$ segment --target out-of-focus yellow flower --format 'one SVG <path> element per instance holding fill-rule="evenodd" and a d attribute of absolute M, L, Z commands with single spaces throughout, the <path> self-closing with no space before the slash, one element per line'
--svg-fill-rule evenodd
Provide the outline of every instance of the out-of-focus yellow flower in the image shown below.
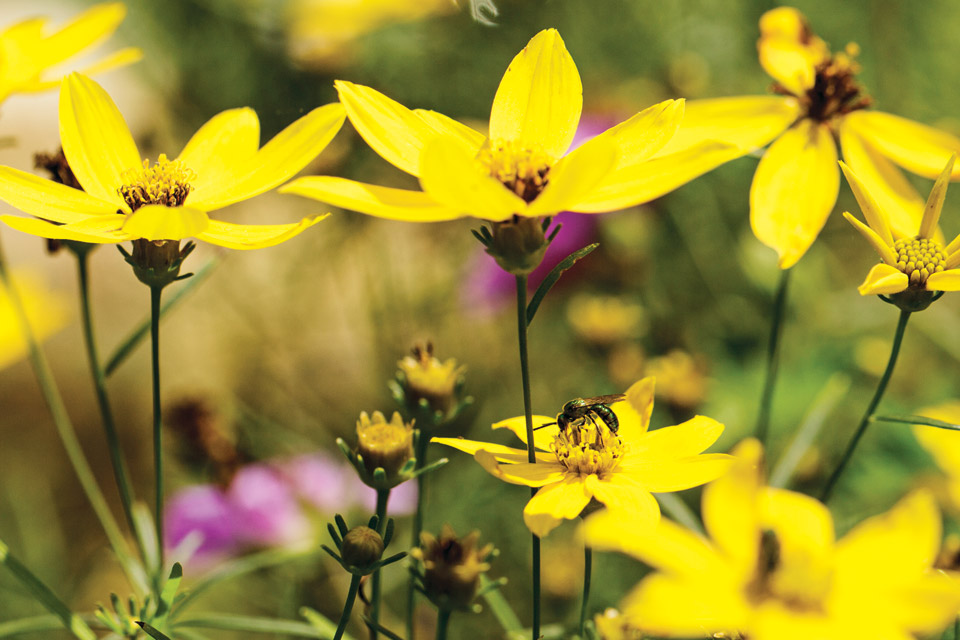
<path fill-rule="evenodd" d="M 647 109 L 569 152 L 582 110 L 582 88 L 579 73 L 558 32 L 551 28 L 538 33 L 510 64 L 495 95 L 491 111 L 488 136 L 434 111 L 410 110 L 371 88 L 340 80 L 335 84 L 353 126 L 373 149 L 394 166 L 420 179 L 421 192 L 365 184 L 331 176 L 312 176 L 299 179 L 281 189 L 374 216 L 413 222 L 431 222 L 470 216 L 496 222 L 548 216 L 564 210 L 592 213 L 611 211 L 645 202 L 664 194 L 741 153 L 736 146 L 712 141 L 699 143 L 672 154 L 659 153 L 677 129 L 683 116 L 684 100 L 668 100 Z"/>
<path fill-rule="evenodd" d="M 650 359 L 647 368 L 648 375 L 657 379 L 657 395 L 672 405 L 685 408 L 695 407 L 703 402 L 706 394 L 707 381 L 703 364 L 688 352 L 678 349 L 673 349 L 665 355 Z"/>
<path fill-rule="evenodd" d="M 640 305 L 615 296 L 591 296 L 581 295 L 573 298 L 567 307 L 567 318 L 574 330 L 584 341 L 597 346 L 610 346 L 619 342 L 637 337 L 643 328 L 643 311 Z"/>
<path fill-rule="evenodd" d="M 659 506 L 651 493 L 678 491 L 701 485 L 718 477 L 728 469 L 730 457 L 724 454 L 702 454 L 722 433 L 723 425 L 708 417 L 697 416 L 679 425 L 648 431 L 654 400 L 654 379 L 646 378 L 629 387 L 624 400 L 610 406 L 620 422 L 617 432 L 612 432 L 603 421 L 586 418 L 561 430 L 556 425 L 556 418 L 533 415 L 536 464 L 528 463 L 527 451 L 491 443 L 452 438 L 435 438 L 431 440 L 471 454 L 489 473 L 509 483 L 539 488 L 524 509 L 524 522 L 535 535 L 544 537 L 564 520 L 576 518 L 593 499 L 649 528 L 655 525 L 660 516 Z M 508 428 L 526 444 L 525 417 L 519 416 L 494 424 L 493 428 Z"/>
<path fill-rule="evenodd" d="M 955 159 L 951 156 L 932 189 L 917 231 L 904 233 L 893 226 L 890 205 L 885 208 L 875 198 L 876 189 L 872 182 L 868 187 L 847 165 L 841 165 L 869 227 L 846 211 L 843 216 L 861 233 L 880 255 L 882 262 L 874 266 L 858 289 L 861 295 L 882 294 L 898 294 L 893 298 L 901 306 L 910 310 L 919 310 L 926 307 L 934 299 L 930 291 L 960 291 L 960 235 L 944 248 L 938 238 L 937 227 Z"/>
<path fill-rule="evenodd" d="M 414 570 L 424 594 L 441 610 L 467 610 L 478 593 L 481 575 L 491 569 L 488 560 L 495 550 L 492 542 L 478 547 L 479 531 L 474 531 L 460 538 L 449 524 L 444 524 L 438 537 L 424 531 L 420 533 L 421 544 L 409 553 L 420 564 Z"/>
<path fill-rule="evenodd" d="M 377 29 L 392 23 L 415 21 L 433 14 L 449 13 L 457 8 L 451 0 L 296 0 L 287 13 L 288 32 L 292 56 L 306 66 L 325 67 L 336 66 L 349 57 L 351 46 L 356 39 Z"/>
<path fill-rule="evenodd" d="M 924 207 L 897 166 L 931 179 L 937 176 L 949 156 L 960 151 L 960 139 L 944 132 L 894 115 L 866 109 L 871 103 L 857 82 L 856 45 L 849 45 L 844 52 L 832 54 L 825 42 L 813 33 L 805 17 L 794 8 L 782 7 L 764 13 L 760 21 L 759 57 L 762 66 L 775 80 L 774 91 L 782 96 L 751 96 L 689 101 L 683 125 L 663 152 L 682 149 L 692 141 L 715 137 L 753 150 L 773 142 L 760 160 L 750 191 L 750 220 L 755 237 L 778 252 L 780 269 L 790 268 L 804 255 L 821 231 L 836 201 L 840 184 L 835 139 L 839 138 L 845 160 L 862 178 L 881 187 L 874 196 L 884 210 L 893 210 L 889 224 L 904 236 L 914 233 Z"/>
<path fill-rule="evenodd" d="M 23 306 L 34 335 L 38 341 L 44 340 L 59 330 L 65 325 L 68 315 L 66 301 L 49 290 L 37 275 L 29 272 L 17 271 L 11 275 L 12 282 Z M 0 370 L 26 356 L 28 347 L 10 297 L 6 289 L 0 283 Z"/>
<path fill-rule="evenodd" d="M 599 636 L 603 640 L 641 640 L 643 634 L 638 630 L 631 627 L 626 617 L 617 610 L 613 608 L 608 608 L 601 614 L 595 614 L 594 619 L 595 627 Z"/>
<path fill-rule="evenodd" d="M 960 511 L 960 433 L 935 427 L 917 425 L 913 429 L 915 437 L 934 459 L 937 465 L 947 476 L 947 489 L 954 508 Z M 952 401 L 937 406 L 924 409 L 918 413 L 923 416 L 955 424 L 960 424 L 960 401 Z"/>
<path fill-rule="evenodd" d="M 190 237 L 233 249 L 255 249 L 274 245 L 293 237 L 323 218 L 316 215 L 291 224 L 267 225 L 237 224 L 208 219 L 207 212 L 259 195 L 284 182 L 315 158 L 339 130 L 345 116 L 339 104 L 320 106 L 286 128 L 260 149 L 258 116 L 249 108 L 227 110 L 209 120 L 191 139 L 174 161 L 161 154 L 156 164 L 144 161 L 120 112 L 105 91 L 88 77 L 74 73 L 63 80 L 59 114 L 61 141 L 69 165 L 84 190 L 75 189 L 10 167 L 0 167 L 0 199 L 40 219 L 5 215 L 0 217 L 10 227 L 41 237 L 93 243 L 117 243 L 129 240 L 176 241 Z"/>
<path fill-rule="evenodd" d="M 956 615 L 960 593 L 949 578 L 931 569 L 940 545 L 941 521 L 932 497 L 924 491 L 911 494 L 886 513 L 864 521 L 836 542 L 830 513 L 822 503 L 799 493 L 765 487 L 761 470 L 762 447 L 756 440 L 747 440 L 736 448 L 737 465 L 704 490 L 702 512 L 709 540 L 664 519 L 654 531 L 610 514 L 595 514 L 584 525 L 586 542 L 595 548 L 618 550 L 637 557 L 658 569 L 627 596 L 621 609 L 631 622 L 654 634 L 689 636 L 738 632 L 754 640 L 847 640 L 851 638 L 906 638 L 938 632 Z"/>
<path fill-rule="evenodd" d="M 90 8 L 61 29 L 52 33 L 48 33 L 46 18 L 33 18 L 16 23 L 0 32 L 0 103 L 13 93 L 34 93 L 54 88 L 60 84 L 62 73 L 45 77 L 45 72 L 103 41 L 115 31 L 126 15 L 126 7 L 121 3 L 104 3 Z M 85 69 L 84 73 L 92 74 L 133 63 L 142 58 L 142 52 L 137 48 L 126 48 L 107 56 Z"/>

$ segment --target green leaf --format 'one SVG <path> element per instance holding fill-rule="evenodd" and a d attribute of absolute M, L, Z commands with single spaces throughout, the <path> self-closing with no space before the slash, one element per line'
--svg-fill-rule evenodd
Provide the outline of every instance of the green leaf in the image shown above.
<path fill-rule="evenodd" d="M 156 613 L 152 621 L 156 625 L 163 628 L 171 611 L 173 603 L 182 580 L 183 576 L 182 566 L 178 563 L 174 563 L 172 567 L 168 578 L 162 589 L 159 602 Z"/>
<path fill-rule="evenodd" d="M 205 613 L 176 623 L 175 628 L 204 628 L 255 633 L 277 634 L 305 638 L 320 638 L 327 640 L 331 637 L 329 633 L 322 631 L 307 623 L 298 621 L 228 614 Z"/>
<path fill-rule="evenodd" d="M 303 607 L 299 610 L 299 614 L 305 618 L 310 625 L 330 637 L 333 637 L 337 628 L 336 624 L 315 610 L 309 607 Z"/>
<path fill-rule="evenodd" d="M 548 292 L 556 283 L 564 272 L 572 267 L 576 262 L 590 253 L 598 247 L 600 243 L 593 243 L 574 252 L 553 268 L 542 282 L 528 304 L 526 314 L 526 320 L 528 327 L 536 313 L 540 304 Z"/>
<path fill-rule="evenodd" d="M 885 422 L 905 424 L 929 426 L 949 430 L 960 431 L 960 425 L 923 416 L 913 415 L 908 415 L 904 416 L 872 416 L 870 421 L 879 422 Z"/>
<path fill-rule="evenodd" d="M 34 632 L 52 631 L 56 631 L 62 628 L 63 624 L 60 618 L 55 615 L 42 615 L 0 623 L 0 638 L 4 638 L 17 635 Z"/>
<path fill-rule="evenodd" d="M 523 627 L 519 619 L 499 589 L 490 589 L 483 593 L 483 597 L 490 609 L 505 632 L 509 633 L 522 631 Z M 485 590 L 491 582 L 486 576 L 481 574 L 480 579 L 480 586 L 481 590 Z"/>
<path fill-rule="evenodd" d="M 149 624 L 141 621 L 137 621 L 136 624 L 142 628 L 145 633 L 155 640 L 171 640 L 171 638 L 166 635 Z"/>

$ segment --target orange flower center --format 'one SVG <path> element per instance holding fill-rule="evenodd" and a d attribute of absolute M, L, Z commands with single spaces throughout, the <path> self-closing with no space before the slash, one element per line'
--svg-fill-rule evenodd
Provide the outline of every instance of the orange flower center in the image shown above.
<path fill-rule="evenodd" d="M 196 174 L 177 160 L 171 161 L 162 153 L 155 164 L 151 166 L 149 160 L 143 160 L 143 168 L 129 171 L 124 175 L 125 183 L 117 191 L 133 212 L 146 204 L 156 204 L 171 207 L 182 206 L 192 188 L 189 182 L 196 179 Z"/>
<path fill-rule="evenodd" d="M 930 274 L 944 271 L 946 258 L 941 244 L 931 238 L 905 238 L 895 241 L 894 248 L 897 254 L 897 268 L 907 275 L 912 286 L 923 286 Z"/>
<path fill-rule="evenodd" d="M 479 153 L 478 160 L 486 167 L 491 175 L 527 202 L 531 202 L 542 192 L 548 181 L 547 176 L 553 160 L 543 152 L 522 148 L 512 141 L 486 145 Z"/>
<path fill-rule="evenodd" d="M 845 52 L 835 54 L 816 66 L 814 85 L 798 98 L 805 109 L 807 117 L 822 122 L 868 107 L 872 103 L 872 99 L 863 93 L 863 89 L 856 80 L 855 76 L 861 69 L 855 58 L 859 51 L 858 46 L 852 43 L 847 45 Z M 774 91 L 791 95 L 789 91 L 777 86 Z"/>

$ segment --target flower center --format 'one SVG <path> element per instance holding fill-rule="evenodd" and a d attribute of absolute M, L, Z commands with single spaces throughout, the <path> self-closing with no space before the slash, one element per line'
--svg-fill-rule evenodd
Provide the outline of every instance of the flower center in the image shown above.
<path fill-rule="evenodd" d="M 894 249 L 897 254 L 897 268 L 907 275 L 911 286 L 923 286 L 930 274 L 943 271 L 946 257 L 940 244 L 933 239 L 923 238 L 903 238 L 895 242 Z"/>
<path fill-rule="evenodd" d="M 491 176 L 498 180 L 528 203 L 535 199 L 547 184 L 547 175 L 553 160 L 546 153 L 519 147 L 515 142 L 502 142 L 486 146 L 478 153 L 478 159 L 488 170 Z"/>
<path fill-rule="evenodd" d="M 822 613 L 824 609 L 824 601 L 828 594 L 832 583 L 832 575 L 815 561 L 785 562 L 782 556 L 780 543 L 775 533 L 771 529 L 761 533 L 756 571 L 752 580 L 747 586 L 747 595 L 756 604 L 769 600 L 776 600 L 792 611 L 800 613 Z M 803 559 L 799 557 L 793 560 Z"/>
<path fill-rule="evenodd" d="M 156 164 L 150 166 L 149 160 L 144 160 L 142 169 L 129 170 L 124 176 L 126 183 L 117 190 L 132 212 L 147 204 L 156 204 L 171 207 L 182 206 L 192 188 L 189 181 L 196 179 L 196 174 L 177 160 L 169 161 L 166 155 L 161 154 Z"/>
<path fill-rule="evenodd" d="M 835 54 L 825 61 L 816 66 L 814 85 L 799 97 L 808 117 L 823 122 L 828 121 L 835 117 L 845 115 L 853 111 L 868 107 L 873 102 L 870 97 L 862 94 L 862 89 L 855 77 L 860 70 L 860 66 L 855 59 L 859 52 L 858 46 L 852 43 L 847 45 L 845 52 Z M 780 88 L 779 93 L 790 93 Z"/>
<path fill-rule="evenodd" d="M 589 415 L 570 425 L 560 431 L 552 444 L 552 448 L 561 464 L 569 470 L 584 475 L 596 474 L 601 475 L 613 471 L 617 466 L 625 451 L 625 447 L 617 434 L 613 433 L 602 420 L 595 420 Z"/>

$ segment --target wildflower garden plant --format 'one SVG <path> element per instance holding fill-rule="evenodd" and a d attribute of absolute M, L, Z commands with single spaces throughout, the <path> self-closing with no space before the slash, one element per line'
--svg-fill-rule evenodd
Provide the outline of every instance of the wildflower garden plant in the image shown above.
<path fill-rule="evenodd" d="M 0 29 L 1 222 L 0 311 L 0 637 L 182 640 L 252 637 L 620 640 L 643 637 L 783 639 L 960 638 L 958 343 L 954 331 L 960 252 L 948 189 L 960 148 L 952 112 L 937 113 L 951 83 L 912 102 L 883 83 L 932 90 L 919 53 L 859 75 L 885 54 L 876 37 L 838 51 L 827 43 L 863 17 L 855 7 L 804 16 L 806 8 L 753 6 L 699 20 L 621 0 L 596 3 L 508 1 L 396 8 L 380 1 L 337 6 L 298 0 L 255 11 L 235 0 L 132 3 L 127 34 L 124 3 L 90 5 L 52 30 L 46 18 L 11 18 Z M 478 248 L 515 286 L 515 318 L 507 318 L 462 264 Z M 73 255 L 80 321 L 73 327 L 57 259 Z M 930 32 L 960 19 L 954 8 L 910 9 Z M 56 96 L 57 112 L 5 110 L 44 91 Z M 112 36 L 148 35 L 79 63 L 75 58 Z M 761 80 L 753 67 L 773 77 L 772 96 L 724 97 Z M 871 336 L 893 306 L 900 312 L 891 346 Z M 123 87 L 130 80 L 154 85 L 138 108 Z M 883 36 L 906 47 L 901 25 L 888 21 Z M 53 132 L 60 148 L 40 148 L 34 130 Z M 531 277 L 550 246 L 563 255 Z M 787 306 L 788 274 L 797 270 L 794 303 Z M 796 327 L 781 349 L 784 325 Z"/>

